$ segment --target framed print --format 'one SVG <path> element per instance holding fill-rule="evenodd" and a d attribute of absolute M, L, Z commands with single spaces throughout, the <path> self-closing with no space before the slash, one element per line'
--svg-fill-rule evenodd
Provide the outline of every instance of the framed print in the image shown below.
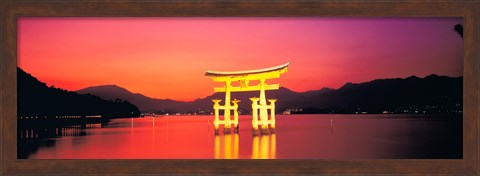
<path fill-rule="evenodd" d="M 48 2 L 2 2 L 2 31 L 2 174 L 305 174 L 451 174 L 474 175 L 478 172 L 478 2 L 408 2 L 379 4 L 375 2 L 200 2 Z"/>

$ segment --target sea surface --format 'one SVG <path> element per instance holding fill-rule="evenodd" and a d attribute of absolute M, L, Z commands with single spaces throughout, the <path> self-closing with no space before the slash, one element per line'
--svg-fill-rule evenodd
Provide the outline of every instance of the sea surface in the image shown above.
<path fill-rule="evenodd" d="M 313 115 L 276 115 L 276 134 L 252 136 L 251 129 L 251 115 L 240 115 L 240 129 L 238 134 L 214 135 L 213 116 L 162 116 L 139 118 L 126 118 L 114 119 L 104 124 L 92 124 L 55 128 L 18 129 L 18 147 L 17 154 L 19 159 L 438 159 L 462 159 L 462 115 L 443 116 L 433 115 L 406 115 L 384 114 L 340 115 L 317 114 Z"/>

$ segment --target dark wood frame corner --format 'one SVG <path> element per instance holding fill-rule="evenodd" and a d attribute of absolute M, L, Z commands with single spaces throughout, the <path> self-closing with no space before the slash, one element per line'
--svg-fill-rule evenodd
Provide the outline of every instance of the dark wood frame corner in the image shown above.
<path fill-rule="evenodd" d="M 65 0 L 49 1 L 20 1 L 2 0 L 0 6 L 1 25 L 0 43 L 1 115 L 1 146 L 1 174 L 7 175 L 22 174 L 191 174 L 195 173 L 204 174 L 234 173 L 243 174 L 321 174 L 436 174 L 479 175 L 479 169 L 479 62 L 479 41 L 480 1 L 466 1 L 458 2 L 454 0 L 432 1 L 407 1 L 397 2 L 391 1 L 353 2 L 320 2 L 298 1 L 267 2 L 257 1 L 242 2 L 236 1 L 219 2 L 211 1 L 183 1 L 179 2 L 171 1 L 101 1 L 79 0 L 69 1 Z M 16 159 L 16 106 L 17 102 L 16 87 L 17 46 L 16 23 L 17 17 L 54 16 L 59 17 L 82 16 L 109 16 L 134 17 L 155 16 L 159 17 L 172 16 L 182 17 L 199 16 L 228 16 L 251 17 L 260 16 L 264 17 L 279 16 L 299 17 L 308 16 L 333 16 L 348 17 L 352 16 L 371 17 L 464 17 L 464 136 L 464 159 L 431 159 L 361 160 L 242 160 L 96 160 L 22 160 Z"/>

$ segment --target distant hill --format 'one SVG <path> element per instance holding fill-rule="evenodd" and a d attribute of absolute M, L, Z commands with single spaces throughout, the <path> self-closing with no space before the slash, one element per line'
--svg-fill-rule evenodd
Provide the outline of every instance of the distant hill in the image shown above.
<path fill-rule="evenodd" d="M 420 78 L 413 76 L 406 78 L 379 79 L 368 82 L 360 83 L 347 83 L 337 90 L 326 88 L 304 92 L 295 92 L 283 87 L 278 90 L 271 91 L 267 91 L 267 98 L 279 99 L 276 104 L 278 111 L 282 111 L 294 109 L 292 113 L 359 113 L 363 112 L 374 113 L 382 113 L 386 111 L 394 113 L 448 113 L 462 111 L 463 89 L 463 77 L 454 78 L 432 74 L 424 78 Z M 202 112 L 207 113 L 211 111 L 213 104 L 211 99 L 223 99 L 225 93 L 215 93 L 210 96 L 190 102 L 175 101 L 167 99 L 155 99 L 139 94 L 133 93 L 123 88 L 113 85 L 105 85 L 86 88 L 76 91 L 81 94 L 90 94 L 97 95 L 105 99 L 110 100 L 118 98 L 126 100 L 138 106 L 142 112 L 172 113 L 177 112 L 185 113 Z M 259 92 L 234 92 L 231 97 L 241 100 L 239 104 L 241 110 L 246 113 L 250 113 L 251 109 L 251 104 L 250 97 L 259 96 Z"/>
<path fill-rule="evenodd" d="M 47 87 L 47 85 L 21 69 L 17 67 L 17 108 L 19 116 L 45 116 L 68 115 L 100 115 L 107 118 L 126 117 L 139 116 L 140 112 L 136 106 L 126 101 L 120 100 L 119 99 L 108 101 L 94 95 L 84 95 L 73 92 L 53 87 Z"/>
<path fill-rule="evenodd" d="M 168 111 L 178 111 L 178 108 L 184 107 L 188 103 L 166 99 L 157 99 L 148 97 L 138 93 L 133 93 L 124 88 L 114 85 L 104 85 L 100 86 L 94 86 L 75 91 L 80 94 L 89 94 L 98 96 L 106 100 L 111 100 L 120 99 L 128 101 L 134 104 L 143 112 Z"/>
<path fill-rule="evenodd" d="M 318 104 L 324 107 L 328 106 L 345 108 L 346 111 L 356 111 L 379 112 L 386 110 L 397 112 L 409 111 L 414 112 L 416 108 L 419 111 L 424 111 L 432 113 L 436 112 L 440 113 L 454 111 L 461 111 L 463 99 L 463 77 L 453 78 L 445 76 L 439 76 L 433 74 L 424 78 L 420 78 L 413 76 L 403 79 L 398 78 L 392 79 L 380 79 L 358 84 L 348 83 L 337 90 L 325 96 L 316 96 L 312 99 L 316 99 Z"/>
<path fill-rule="evenodd" d="M 211 110 L 213 105 L 212 99 L 224 99 L 224 93 L 218 93 L 190 102 L 175 101 L 168 99 L 158 99 L 147 97 L 141 94 L 131 92 L 125 89 L 115 85 L 103 85 L 101 86 L 95 86 L 75 91 L 81 94 L 90 94 L 99 96 L 106 100 L 123 99 L 133 103 L 133 104 L 137 105 L 142 112 L 196 112 L 200 110 Z M 268 98 L 281 98 L 282 100 L 279 105 L 296 103 L 298 99 L 308 98 L 304 95 L 292 91 L 286 88 L 281 87 L 278 91 L 267 91 Z M 241 100 L 240 105 L 244 111 L 249 111 L 251 104 L 250 97 L 259 97 L 259 92 L 241 92 L 243 93 L 233 92 L 231 96 L 233 100 L 235 98 Z M 323 91 L 315 91 L 315 93 L 320 93 Z"/>

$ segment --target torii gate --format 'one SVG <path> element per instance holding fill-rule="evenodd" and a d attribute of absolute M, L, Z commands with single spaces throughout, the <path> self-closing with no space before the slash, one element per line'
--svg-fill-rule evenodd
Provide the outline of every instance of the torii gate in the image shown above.
<path fill-rule="evenodd" d="M 275 133 L 275 99 L 269 99 L 270 105 L 267 104 L 265 93 L 266 90 L 276 90 L 280 88 L 279 84 L 274 84 L 270 85 L 265 83 L 267 79 L 279 78 L 281 74 L 287 72 L 289 63 L 269 68 L 253 70 L 228 72 L 214 71 L 206 71 L 205 76 L 212 77 L 213 81 L 218 82 L 225 82 L 225 87 L 214 87 L 214 92 L 225 92 L 225 105 L 220 105 L 221 100 L 217 99 L 211 100 L 215 103 L 213 104 L 215 118 L 214 120 L 215 134 L 219 134 L 219 125 L 224 124 L 224 133 L 227 134 L 231 133 L 231 125 L 233 124 L 235 128 L 235 133 L 238 133 L 238 104 L 239 100 L 231 100 L 230 93 L 232 92 L 255 91 L 260 91 L 260 98 L 254 97 L 249 99 L 252 101 L 252 116 L 253 114 L 252 123 L 252 134 L 257 135 L 259 131 L 258 125 L 261 125 L 261 134 Z M 219 110 L 224 110 L 224 120 L 219 120 Z M 256 81 L 260 81 L 258 85 L 249 85 L 249 81 Z M 239 80 L 240 86 L 232 86 L 231 83 Z M 230 119 L 230 110 L 234 110 L 234 119 Z M 270 109 L 271 115 L 270 120 L 268 116 L 268 109 Z M 270 125 L 270 131 L 268 126 L 268 125 Z"/>

